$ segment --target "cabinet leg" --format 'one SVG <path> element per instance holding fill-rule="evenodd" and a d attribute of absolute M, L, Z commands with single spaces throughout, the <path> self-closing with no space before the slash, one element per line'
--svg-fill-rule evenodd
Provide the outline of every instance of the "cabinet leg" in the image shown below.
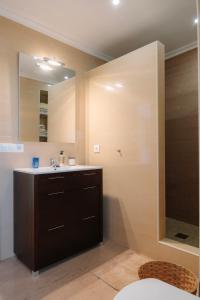
<path fill-rule="evenodd" d="M 39 271 L 32 271 L 32 276 L 35 277 L 39 276 Z"/>

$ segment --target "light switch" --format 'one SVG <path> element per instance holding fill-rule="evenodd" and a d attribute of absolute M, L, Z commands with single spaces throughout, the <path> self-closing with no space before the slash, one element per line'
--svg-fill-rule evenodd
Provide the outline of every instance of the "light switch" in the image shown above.
<path fill-rule="evenodd" d="M 93 147 L 94 153 L 100 153 L 100 145 L 99 144 L 95 144 Z"/>
<path fill-rule="evenodd" d="M 19 144 L 5 143 L 1 143 L 0 146 L 0 152 L 14 153 L 17 152 L 24 152 L 24 146 L 23 144 Z"/>

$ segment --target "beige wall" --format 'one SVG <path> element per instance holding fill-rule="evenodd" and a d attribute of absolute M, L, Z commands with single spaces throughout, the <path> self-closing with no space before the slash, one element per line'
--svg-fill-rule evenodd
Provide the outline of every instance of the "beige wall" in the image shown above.
<path fill-rule="evenodd" d="M 67 143 L 75 143 L 76 137 L 75 125 L 76 105 L 76 78 L 71 79 L 67 80 L 49 87 L 49 91 L 48 96 L 49 94 L 48 113 L 48 140 L 51 142 L 57 142 L 61 141 Z"/>
<path fill-rule="evenodd" d="M 64 62 L 68 68 L 75 70 L 79 76 L 82 72 L 87 71 L 103 63 L 103 61 L 82 52 L 37 32 L 36 32 L 0 16 L 0 108 L 0 142 L 16 142 L 18 139 L 18 80 L 18 52 L 23 52 L 29 55 L 35 55 L 49 57 L 53 57 Z M 76 121 L 77 137 L 77 141 L 74 145 L 68 144 L 53 144 L 25 143 L 25 153 L 12 154 L 0 153 L 0 258 L 5 258 L 13 255 L 13 207 L 12 184 L 12 172 L 13 168 L 30 166 L 32 155 L 38 155 L 41 159 L 41 165 L 48 165 L 50 157 L 58 155 L 59 150 L 64 149 L 66 154 L 75 154 L 80 162 L 84 162 L 85 151 L 84 146 L 84 122 L 85 118 L 84 113 L 84 98 L 83 96 L 84 88 L 81 84 L 77 91 L 78 98 L 77 99 L 78 104 L 76 112 L 77 116 Z"/>
<path fill-rule="evenodd" d="M 164 46 L 156 42 L 97 68 L 88 73 L 87 96 L 87 152 L 87 163 L 101 165 L 104 169 L 104 205 L 105 235 L 118 243 L 155 258 L 167 260 L 184 265 L 197 272 L 198 268 L 198 257 L 159 243 L 159 232 L 158 227 L 159 221 L 163 227 L 164 213 L 164 124 L 165 120 L 164 109 Z M 93 144 L 100 144 L 101 152 L 97 154 L 93 152 Z M 116 87 L 115 83 L 121 83 L 123 87 Z M 162 228 L 161 236 L 165 230 Z M 159 213 L 162 217 L 160 222 Z"/>
<path fill-rule="evenodd" d="M 39 81 L 23 77 L 20 77 L 20 99 L 19 108 L 20 106 L 19 113 L 19 137 L 20 141 L 24 142 L 26 141 L 30 142 L 31 141 L 35 141 L 35 142 L 39 141 L 39 127 L 40 119 L 39 121 L 40 103 L 40 90 L 48 90 L 48 85 Z"/>

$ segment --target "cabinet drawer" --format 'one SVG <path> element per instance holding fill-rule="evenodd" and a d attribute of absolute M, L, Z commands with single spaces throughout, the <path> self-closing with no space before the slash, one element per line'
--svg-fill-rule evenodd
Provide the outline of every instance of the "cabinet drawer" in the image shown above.
<path fill-rule="evenodd" d="M 70 173 L 66 174 L 65 179 L 65 185 L 66 189 L 76 189 L 84 187 L 101 185 L 102 181 L 102 171 L 100 170 L 91 170 L 93 171 L 78 172 Z"/>
<path fill-rule="evenodd" d="M 70 211 L 71 213 L 72 214 L 68 214 L 68 218 L 72 224 L 73 223 L 77 221 L 77 220 L 80 221 L 85 218 L 87 218 L 93 216 L 98 216 L 101 214 L 102 210 L 102 205 L 100 187 L 96 186 L 89 188 L 84 188 L 77 190 L 72 190 L 66 191 L 65 197 L 66 201 L 66 211 Z"/>
<path fill-rule="evenodd" d="M 82 246 L 83 250 L 85 248 L 88 248 L 97 244 L 101 242 L 102 240 L 101 222 L 100 218 L 95 216 L 90 216 L 92 217 L 84 218 L 83 218 L 81 222 L 80 233 L 80 242 Z"/>
<path fill-rule="evenodd" d="M 51 174 L 46 176 L 39 176 L 39 192 L 38 190 L 39 195 L 50 195 L 56 193 L 60 193 L 64 192 L 65 184 L 65 178 L 63 174 Z"/>
<path fill-rule="evenodd" d="M 83 188 L 79 191 L 79 195 L 80 203 L 79 202 L 81 220 L 86 219 L 92 216 L 98 217 L 101 211 L 100 192 L 100 188 L 97 186 L 91 186 L 89 187 L 81 187 Z"/>
<path fill-rule="evenodd" d="M 39 268 L 41 268 L 47 265 L 55 262 L 65 257 L 66 255 L 66 244 L 65 229 L 64 225 L 60 225 L 60 227 L 58 227 L 48 231 L 48 230 L 39 236 L 38 247 L 39 253 L 38 251 Z"/>
<path fill-rule="evenodd" d="M 57 193 L 53 193 L 46 196 L 42 196 L 38 198 L 39 216 L 38 224 L 39 226 L 39 231 L 49 229 L 53 227 L 58 226 L 62 224 L 64 225 L 66 212 L 65 211 L 65 203 L 64 192 L 61 192 Z"/>

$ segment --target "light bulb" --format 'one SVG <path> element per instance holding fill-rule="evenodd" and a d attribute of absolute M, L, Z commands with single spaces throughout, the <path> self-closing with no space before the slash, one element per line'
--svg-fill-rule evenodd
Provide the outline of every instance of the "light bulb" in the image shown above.
<path fill-rule="evenodd" d="M 119 83 L 117 83 L 114 85 L 118 88 L 123 88 L 123 84 Z"/>
<path fill-rule="evenodd" d="M 120 0 L 112 0 L 113 5 L 118 6 L 120 4 Z"/>
<path fill-rule="evenodd" d="M 45 71 L 49 71 L 53 70 L 50 66 L 44 63 L 37 63 L 37 64 L 41 69 Z"/>
<path fill-rule="evenodd" d="M 61 66 L 61 63 L 57 61 L 53 60 L 49 59 L 51 60 L 48 60 L 48 63 L 53 66 Z"/>
<path fill-rule="evenodd" d="M 114 91 L 114 88 L 111 86 L 107 86 L 105 87 L 107 91 Z"/>

